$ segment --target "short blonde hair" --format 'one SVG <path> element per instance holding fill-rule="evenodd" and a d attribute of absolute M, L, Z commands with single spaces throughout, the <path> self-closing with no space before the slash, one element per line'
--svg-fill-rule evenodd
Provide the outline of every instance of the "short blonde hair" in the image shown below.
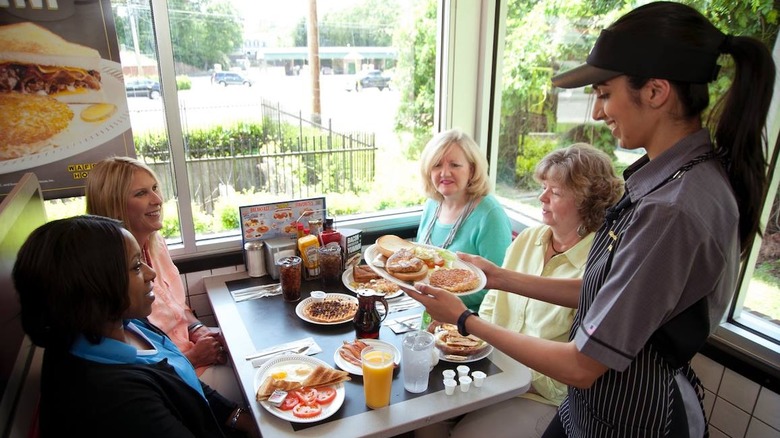
<path fill-rule="evenodd" d="M 97 215 L 113 218 L 124 222 L 125 226 L 129 225 L 127 218 L 127 208 L 128 198 L 134 172 L 139 169 L 148 172 L 159 185 L 159 180 L 154 171 L 141 161 L 130 157 L 111 157 L 98 162 L 90 172 L 87 181 L 85 193 L 86 197 L 86 209 L 88 214 Z"/>
<path fill-rule="evenodd" d="M 609 156 L 602 151 L 586 143 L 575 143 L 566 148 L 555 150 L 543 157 L 536 167 L 534 174 L 534 179 L 539 182 L 543 180 L 551 180 L 563 185 L 565 189 L 573 193 L 578 213 L 583 221 L 582 225 L 588 233 L 596 231 L 604 221 L 606 209 L 618 202 L 623 193 L 623 180 L 616 175 Z"/>
<path fill-rule="evenodd" d="M 486 159 L 476 142 L 467 134 L 458 129 L 450 129 L 439 133 L 433 136 L 426 145 L 422 153 L 420 161 L 420 169 L 423 189 L 427 197 L 441 202 L 443 198 L 431 181 L 431 172 L 434 166 L 439 163 L 450 147 L 460 147 L 464 153 L 473 173 L 466 191 L 472 197 L 481 197 L 491 193 L 490 181 L 488 177 L 488 164 Z"/>

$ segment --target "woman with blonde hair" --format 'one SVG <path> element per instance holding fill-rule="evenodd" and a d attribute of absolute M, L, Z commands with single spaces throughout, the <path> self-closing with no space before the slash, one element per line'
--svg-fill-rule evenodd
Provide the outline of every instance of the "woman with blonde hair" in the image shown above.
<path fill-rule="evenodd" d="M 231 369 L 226 366 L 213 366 L 226 364 L 227 358 L 220 333 L 199 321 L 186 303 L 186 291 L 180 275 L 169 254 L 166 242 L 159 232 L 163 225 L 163 200 L 157 176 L 147 165 L 131 157 L 112 157 L 100 161 L 90 172 L 86 187 L 86 199 L 87 213 L 121 220 L 136 239 L 141 248 L 143 261 L 155 269 L 157 276 L 154 282 L 155 299 L 149 320 L 167 334 L 191 362 L 201 379 L 224 395 L 236 401 L 243 400 Z"/>
<path fill-rule="evenodd" d="M 488 175 L 488 163 L 475 141 L 461 130 L 451 129 L 437 134 L 426 145 L 421 155 L 420 169 L 424 192 L 429 198 L 425 204 L 417 234 L 417 242 L 481 256 L 499 265 L 503 262 L 505 251 L 511 241 L 511 224 L 503 208 L 491 193 L 492 189 Z M 487 290 L 462 297 L 463 303 L 476 312 Z"/>

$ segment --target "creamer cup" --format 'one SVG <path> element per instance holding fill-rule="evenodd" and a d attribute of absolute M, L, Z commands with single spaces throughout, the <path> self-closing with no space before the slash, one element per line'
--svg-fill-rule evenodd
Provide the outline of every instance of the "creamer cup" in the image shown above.
<path fill-rule="evenodd" d="M 463 376 L 458 378 L 460 385 L 461 391 L 464 392 L 468 392 L 471 382 L 472 384 L 472 379 L 467 376 Z"/>
<path fill-rule="evenodd" d="M 457 385 L 457 382 L 453 379 L 444 379 L 444 381 L 445 391 L 446 395 L 452 395 L 454 392 Z"/>
<path fill-rule="evenodd" d="M 481 387 L 486 377 L 486 373 L 479 371 L 473 371 L 472 375 L 474 386 L 478 388 Z"/>

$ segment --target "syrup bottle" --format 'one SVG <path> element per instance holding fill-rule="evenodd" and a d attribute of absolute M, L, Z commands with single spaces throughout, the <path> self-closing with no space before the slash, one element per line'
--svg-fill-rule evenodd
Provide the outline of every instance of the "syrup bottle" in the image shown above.
<path fill-rule="evenodd" d="M 383 294 L 380 294 L 370 289 L 358 289 L 356 293 L 358 300 L 358 308 L 353 320 L 357 339 L 378 339 L 382 321 L 386 318 L 389 309 L 388 304 Z M 385 309 L 385 313 L 380 316 L 376 306 L 377 301 L 381 302 Z"/>

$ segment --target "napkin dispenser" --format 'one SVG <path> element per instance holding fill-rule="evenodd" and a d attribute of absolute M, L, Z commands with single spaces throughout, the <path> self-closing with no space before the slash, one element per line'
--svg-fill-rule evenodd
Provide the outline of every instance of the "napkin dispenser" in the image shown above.
<path fill-rule="evenodd" d="M 296 256 L 296 240 L 292 239 L 289 237 L 277 237 L 279 238 L 268 239 L 264 241 L 266 269 L 274 281 L 279 279 L 279 270 L 276 263 L 280 258 L 290 256 Z"/>

